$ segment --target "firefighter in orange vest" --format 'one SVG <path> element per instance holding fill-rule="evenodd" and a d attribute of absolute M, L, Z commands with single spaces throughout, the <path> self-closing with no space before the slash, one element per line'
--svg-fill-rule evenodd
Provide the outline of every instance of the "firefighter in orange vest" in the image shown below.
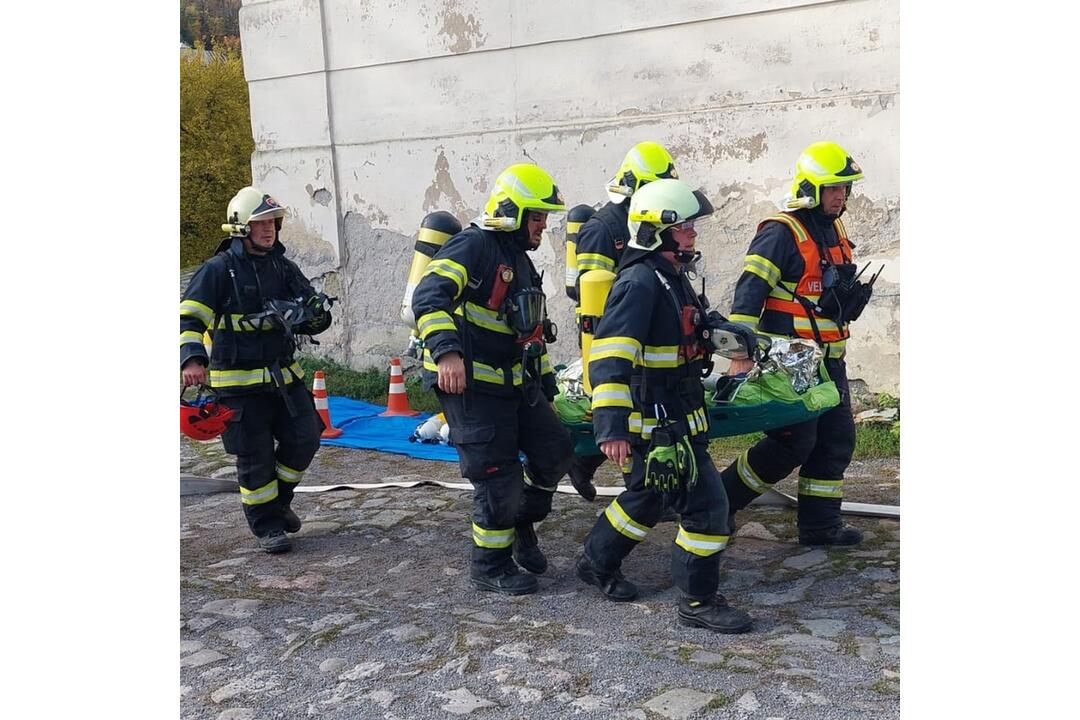
<path fill-rule="evenodd" d="M 799 543 L 806 545 L 857 545 L 862 539 L 861 532 L 840 520 L 844 473 L 852 457 L 856 438 L 844 359 L 849 323 L 857 318 L 869 299 L 872 283 L 860 282 L 852 256 L 852 245 L 841 220 L 853 183 L 864 178 L 860 167 L 843 148 L 832 142 L 815 142 L 798 159 L 787 211 L 762 220 L 748 249 L 742 274 L 736 284 L 730 320 L 743 323 L 760 334 L 813 339 L 823 348 L 827 372 L 840 392 L 841 404 L 813 420 L 767 431 L 765 438 L 743 453 L 722 473 L 732 515 L 799 466 L 798 497 Z M 749 370 L 754 364 L 749 360 L 733 360 L 729 372 L 732 376 Z"/>

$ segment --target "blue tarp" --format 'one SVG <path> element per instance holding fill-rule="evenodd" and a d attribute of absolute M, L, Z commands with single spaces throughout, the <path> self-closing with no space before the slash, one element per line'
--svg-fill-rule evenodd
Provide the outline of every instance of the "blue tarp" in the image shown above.
<path fill-rule="evenodd" d="M 350 398 L 330 396 L 328 405 L 332 424 L 344 432 L 338 438 L 321 440 L 322 445 L 374 450 L 424 459 L 457 462 L 459 457 L 454 447 L 438 444 L 428 444 L 408 441 L 416 427 L 431 416 L 425 412 L 413 417 L 378 417 L 386 408 Z"/>

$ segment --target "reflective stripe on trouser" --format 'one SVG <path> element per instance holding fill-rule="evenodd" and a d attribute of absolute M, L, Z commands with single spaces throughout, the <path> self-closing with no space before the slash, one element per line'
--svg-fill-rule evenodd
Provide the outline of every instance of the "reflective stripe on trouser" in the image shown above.
<path fill-rule="evenodd" d="M 223 435 L 224 450 L 236 456 L 238 482 L 241 488 L 241 502 L 251 531 L 260 538 L 271 532 L 285 529 L 281 510 L 291 502 L 293 491 L 317 451 L 323 424 L 316 411 L 311 394 L 301 382 L 285 386 L 297 413 L 295 418 L 290 417 L 282 399 L 276 390 L 223 398 L 224 404 L 237 411 Z"/>
<path fill-rule="evenodd" d="M 719 580 L 719 554 L 729 540 L 728 508 L 723 482 L 708 453 L 707 440 L 703 437 L 692 442 L 698 465 L 699 479 L 693 489 L 680 497 L 672 507 L 680 516 L 679 525 L 671 530 L 664 526 L 664 533 L 674 535 L 671 547 L 671 572 L 674 583 L 685 596 L 702 599 L 710 597 L 717 591 Z M 644 487 L 644 456 L 648 448 L 648 443 L 632 443 L 633 465 L 627 481 L 628 489 L 617 497 L 597 520 L 585 541 L 585 554 L 594 565 L 609 572 L 619 568 L 624 558 L 652 531 L 664 510 L 663 497 Z"/>
<path fill-rule="evenodd" d="M 435 390 L 451 430 L 451 437 L 457 449 L 462 477 L 471 481 L 474 488 L 472 522 L 472 573 L 476 575 L 499 574 L 510 560 L 515 526 L 542 521 L 550 511 L 554 488 L 567 471 L 572 457 L 569 434 L 546 401 L 529 408 L 520 395 L 506 397 L 468 390 L 463 395 L 451 395 Z M 525 453 L 524 473 L 519 453 Z"/>
<path fill-rule="evenodd" d="M 825 360 L 828 373 L 840 392 L 841 404 L 811 421 L 766 431 L 766 437 L 740 456 L 721 473 L 733 512 L 743 508 L 770 486 L 790 475 L 793 470 L 800 467 L 798 521 L 800 529 L 811 530 L 828 528 L 840 524 L 843 476 L 854 450 L 855 437 L 845 365 L 842 360 Z"/>

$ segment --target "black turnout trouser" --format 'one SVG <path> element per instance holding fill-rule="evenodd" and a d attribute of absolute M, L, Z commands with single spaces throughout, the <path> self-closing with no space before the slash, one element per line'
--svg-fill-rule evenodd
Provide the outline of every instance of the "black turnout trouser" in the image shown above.
<path fill-rule="evenodd" d="M 237 471 L 243 509 L 251 530 L 258 538 L 284 529 L 283 510 L 290 505 L 295 488 L 317 451 L 324 425 L 315 408 L 312 396 L 301 380 L 297 380 L 285 386 L 297 416 L 291 417 L 277 389 L 223 398 L 223 404 L 236 411 L 222 437 L 225 450 L 236 457 Z"/>
<path fill-rule="evenodd" d="M 483 576 L 497 575 L 504 571 L 511 559 L 515 528 L 540 521 L 549 513 L 555 488 L 568 469 L 572 455 L 570 436 L 549 403 L 542 399 L 531 408 L 520 394 L 504 397 L 468 389 L 461 395 L 448 394 L 435 389 L 450 429 L 450 436 L 458 451 L 461 474 L 474 485 L 472 524 L 472 574 Z M 526 480 L 519 454 L 524 452 Z"/>
<path fill-rule="evenodd" d="M 704 600 L 712 597 L 718 589 L 720 553 L 729 541 L 728 504 L 720 474 L 709 456 L 707 437 L 702 433 L 691 440 L 700 476 L 692 489 L 679 495 L 671 506 L 681 517 L 671 553 L 671 574 L 676 587 L 687 597 Z M 648 451 L 648 442 L 631 442 L 633 459 L 631 471 L 627 478 L 627 489 L 618 496 L 598 519 L 585 541 L 585 555 L 594 566 L 606 572 L 618 570 L 623 560 L 647 535 L 660 519 L 665 509 L 665 496 L 645 487 L 645 458 Z"/>
<path fill-rule="evenodd" d="M 574 455 L 572 464 L 580 470 L 582 474 L 591 480 L 594 478 L 596 472 L 603 463 L 608 459 L 602 453 L 598 455 Z"/>
<path fill-rule="evenodd" d="M 851 460 L 855 445 L 855 434 L 845 362 L 840 359 L 829 359 L 824 362 L 830 378 L 835 382 L 840 395 L 840 404 L 814 419 L 794 425 L 766 431 L 766 437 L 741 455 L 721 473 L 733 513 L 744 507 L 778 481 L 788 476 L 796 467 L 800 467 L 798 494 L 798 526 L 804 530 L 821 530 L 840 525 L 844 473 Z"/>

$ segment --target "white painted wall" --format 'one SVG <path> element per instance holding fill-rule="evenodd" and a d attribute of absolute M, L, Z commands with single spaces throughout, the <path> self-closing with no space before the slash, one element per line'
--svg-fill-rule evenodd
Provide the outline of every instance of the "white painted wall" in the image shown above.
<path fill-rule="evenodd" d="M 447 209 L 464 222 L 480 213 L 494 176 L 512 162 L 534 161 L 553 174 L 570 204 L 603 202 L 605 184 L 631 145 L 648 138 L 671 149 L 682 178 L 703 188 L 719 210 L 699 243 L 706 256 L 707 289 L 715 305 L 726 311 L 754 226 L 788 190 L 794 161 L 803 147 L 817 139 L 833 139 L 850 150 L 866 172 L 845 218 L 861 259 L 887 265 L 873 301 L 853 330 L 849 362 L 851 376 L 865 380 L 874 391 L 899 391 L 899 9 L 897 0 L 738 0 L 599 3 L 565 0 L 530 3 L 511 0 L 272 0 L 245 3 L 239 16 L 252 105 L 253 179 L 291 209 L 282 238 L 308 273 L 323 276 L 328 288 L 344 297 L 344 313 L 319 350 L 354 367 L 383 362 L 403 349 L 409 331 L 397 319 L 417 225 L 430 210 Z M 537 255 L 554 317 L 566 334 L 552 349 L 557 360 L 573 357 L 571 301 L 562 294 L 563 225 L 557 221 Z"/>

